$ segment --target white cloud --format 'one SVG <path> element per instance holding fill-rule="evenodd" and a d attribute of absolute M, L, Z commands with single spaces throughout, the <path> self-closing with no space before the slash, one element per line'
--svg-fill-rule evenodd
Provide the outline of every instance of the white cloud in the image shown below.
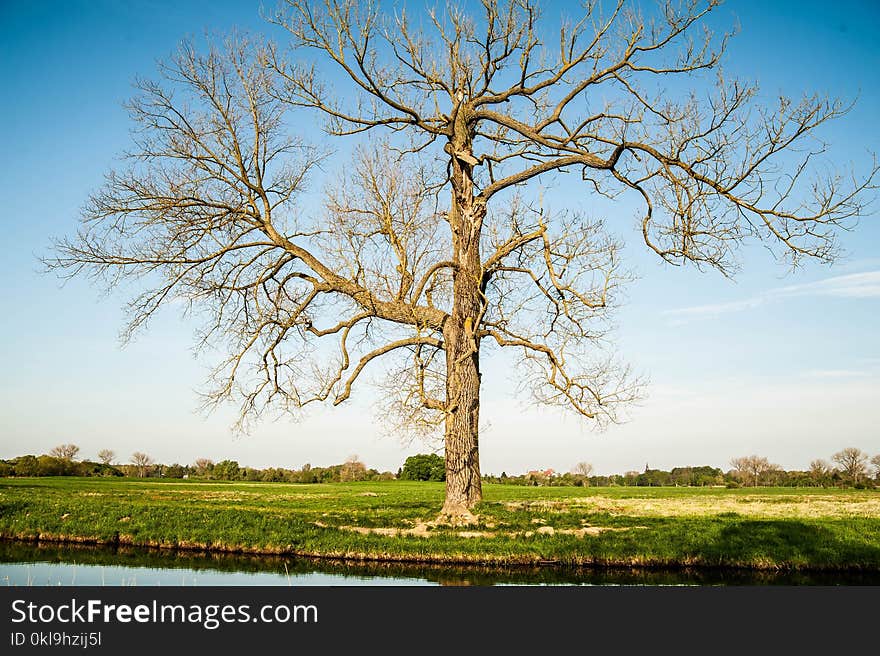
<path fill-rule="evenodd" d="M 720 315 L 753 309 L 772 302 L 794 297 L 819 296 L 845 298 L 880 298 L 880 270 L 837 276 L 812 282 L 772 289 L 745 299 L 735 301 L 667 310 L 663 314 L 676 324 L 684 323 L 689 321 L 716 317 Z"/>

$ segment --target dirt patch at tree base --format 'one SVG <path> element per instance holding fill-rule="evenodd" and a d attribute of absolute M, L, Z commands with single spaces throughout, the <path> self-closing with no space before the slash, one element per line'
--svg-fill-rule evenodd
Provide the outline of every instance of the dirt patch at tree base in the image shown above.
<path fill-rule="evenodd" d="M 392 537 L 405 537 L 409 536 L 424 538 L 440 535 L 450 535 L 465 538 L 530 538 L 536 535 L 571 535 L 581 538 L 588 536 L 597 536 L 605 532 L 616 532 L 648 528 L 644 526 L 620 527 L 586 526 L 575 529 L 556 529 L 550 526 L 542 526 L 534 531 L 504 531 L 464 530 L 448 532 L 435 530 L 441 526 L 431 522 L 418 522 L 412 528 L 394 527 L 366 527 L 346 525 L 331 526 L 319 521 L 313 524 L 321 528 L 333 528 L 344 531 L 349 531 L 365 535 L 371 534 Z"/>

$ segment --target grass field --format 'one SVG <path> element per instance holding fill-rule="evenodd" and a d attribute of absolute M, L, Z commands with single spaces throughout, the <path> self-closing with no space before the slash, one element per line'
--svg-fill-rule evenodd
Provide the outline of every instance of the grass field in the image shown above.
<path fill-rule="evenodd" d="M 880 491 L 864 490 L 764 488 L 752 489 L 690 488 L 589 488 L 485 486 L 485 501 L 477 508 L 480 524 L 463 528 L 431 526 L 442 504 L 443 484 L 402 481 L 311 485 L 82 478 L 36 478 L 32 479 L 0 479 L 0 537 L 10 539 L 111 543 L 226 551 L 408 561 L 497 564 L 555 562 L 574 565 L 726 566 L 774 569 L 849 569 L 880 570 Z"/>

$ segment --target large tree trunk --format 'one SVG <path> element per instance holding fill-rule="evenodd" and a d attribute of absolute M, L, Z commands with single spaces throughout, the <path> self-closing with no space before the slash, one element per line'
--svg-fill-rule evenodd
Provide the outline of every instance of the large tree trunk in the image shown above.
<path fill-rule="evenodd" d="M 459 271 L 454 287 L 461 292 L 455 294 L 454 307 L 445 333 L 447 379 L 446 383 L 447 411 L 445 430 L 446 498 L 441 514 L 456 520 L 471 520 L 470 509 L 482 499 L 481 479 L 479 463 L 478 437 L 480 393 L 479 348 L 478 337 L 474 335 L 474 327 L 479 320 L 479 285 L 473 290 L 463 289 L 470 286 L 470 280 L 457 280 L 470 276 Z"/>
<path fill-rule="evenodd" d="M 482 499 L 478 444 L 480 389 L 479 352 L 479 331 L 484 305 L 482 285 L 482 265 L 480 249 L 480 235 L 485 207 L 475 202 L 473 190 L 471 139 L 464 114 L 459 113 L 455 135 L 446 150 L 451 156 L 452 203 L 448 217 L 452 236 L 454 271 L 452 310 L 444 328 L 446 360 L 446 402 L 447 410 L 445 430 L 446 497 L 441 516 L 456 522 L 474 520 L 470 510 Z"/>

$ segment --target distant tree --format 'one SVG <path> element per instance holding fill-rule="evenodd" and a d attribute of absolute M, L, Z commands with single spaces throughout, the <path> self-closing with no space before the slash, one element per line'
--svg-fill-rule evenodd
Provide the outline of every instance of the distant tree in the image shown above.
<path fill-rule="evenodd" d="M 200 477 L 204 477 L 211 473 L 214 467 L 213 461 L 207 458 L 198 458 L 194 464 L 196 471 L 196 475 Z"/>
<path fill-rule="evenodd" d="M 341 467 L 339 476 L 341 482 L 362 481 L 366 479 L 366 466 L 359 460 L 357 455 L 351 455 Z"/>
<path fill-rule="evenodd" d="M 229 460 L 224 460 L 215 464 L 212 471 L 213 477 L 220 480 L 228 480 L 232 481 L 241 479 L 241 469 L 239 464 L 237 461 Z"/>
<path fill-rule="evenodd" d="M 298 472 L 293 472 L 292 478 L 293 482 L 308 483 L 306 484 L 321 482 L 319 478 L 320 468 L 313 470 L 311 464 L 306 462 Z"/>
<path fill-rule="evenodd" d="M 760 478 L 763 485 L 772 485 L 774 486 L 779 485 L 784 478 L 785 470 L 780 465 L 773 463 L 769 463 L 769 465 L 761 474 Z"/>
<path fill-rule="evenodd" d="M 168 478 L 182 479 L 187 472 L 186 467 L 176 463 L 165 468 L 164 472 L 164 476 Z"/>
<path fill-rule="evenodd" d="M 146 477 L 148 474 L 154 462 L 153 458 L 146 453 L 138 452 L 134 452 L 131 458 L 131 462 L 137 469 L 137 475 L 140 477 Z"/>
<path fill-rule="evenodd" d="M 871 458 L 871 463 L 875 470 L 875 477 L 880 479 L 880 453 Z"/>
<path fill-rule="evenodd" d="M 262 480 L 262 471 L 258 469 L 247 467 L 242 470 L 242 479 L 248 481 L 258 481 Z"/>
<path fill-rule="evenodd" d="M 679 473 L 678 479 L 673 480 L 673 476 L 670 472 L 648 469 L 639 475 L 637 485 L 655 486 L 672 485 L 670 484 L 683 485 L 690 485 L 691 481 L 690 468 L 686 468 L 687 473 Z"/>
<path fill-rule="evenodd" d="M 284 482 L 286 479 L 286 474 L 285 470 L 278 468 L 268 468 L 263 470 L 261 476 L 261 480 L 265 482 Z"/>
<path fill-rule="evenodd" d="M 750 481 L 753 486 L 758 486 L 764 477 L 770 473 L 781 469 L 778 465 L 772 464 L 767 458 L 754 455 L 735 458 L 730 463 L 734 469 L 737 476 L 746 482 Z"/>
<path fill-rule="evenodd" d="M 829 464 L 825 461 L 821 459 L 815 459 L 810 462 L 809 470 L 811 474 L 816 477 L 826 476 L 830 472 L 831 468 Z"/>
<path fill-rule="evenodd" d="M 111 464 L 116 455 L 114 451 L 109 449 L 101 449 L 97 454 L 98 459 L 104 464 L 107 465 Z"/>
<path fill-rule="evenodd" d="M 857 483 L 867 472 L 868 455 L 859 449 L 852 447 L 848 447 L 836 453 L 832 456 L 832 460 L 839 465 L 842 471 L 852 482 Z"/>
<path fill-rule="evenodd" d="M 825 461 L 821 459 L 816 459 L 811 462 L 809 468 L 810 477 L 816 482 L 820 482 L 826 479 L 831 472 L 831 466 Z"/>
<path fill-rule="evenodd" d="M 38 467 L 34 475 L 41 476 L 59 476 L 72 475 L 74 466 L 71 460 L 51 455 L 42 455 L 37 458 Z"/>
<path fill-rule="evenodd" d="M 689 467 L 690 475 L 689 485 L 702 486 L 719 484 L 723 482 L 723 477 L 720 469 L 706 465 L 706 466 Z"/>
<path fill-rule="evenodd" d="M 397 477 L 404 480 L 429 481 L 444 481 L 446 472 L 444 460 L 438 454 L 420 454 L 408 457 Z"/>
<path fill-rule="evenodd" d="M 572 484 L 578 486 L 589 486 L 590 482 L 590 476 L 592 475 L 594 468 L 591 463 L 583 461 L 578 463 L 573 467 L 571 476 L 566 476 L 562 484 Z"/>
<path fill-rule="evenodd" d="M 731 459 L 730 464 L 733 469 L 731 473 L 736 477 L 744 481 L 748 480 L 748 470 L 749 456 L 744 456 Z"/>
<path fill-rule="evenodd" d="M 37 458 L 32 455 L 25 455 L 17 458 L 13 461 L 14 472 L 15 476 L 37 476 L 38 474 L 39 464 Z"/>
<path fill-rule="evenodd" d="M 72 461 L 80 450 L 78 446 L 74 444 L 61 444 L 50 450 L 48 455 L 68 461 Z"/>

